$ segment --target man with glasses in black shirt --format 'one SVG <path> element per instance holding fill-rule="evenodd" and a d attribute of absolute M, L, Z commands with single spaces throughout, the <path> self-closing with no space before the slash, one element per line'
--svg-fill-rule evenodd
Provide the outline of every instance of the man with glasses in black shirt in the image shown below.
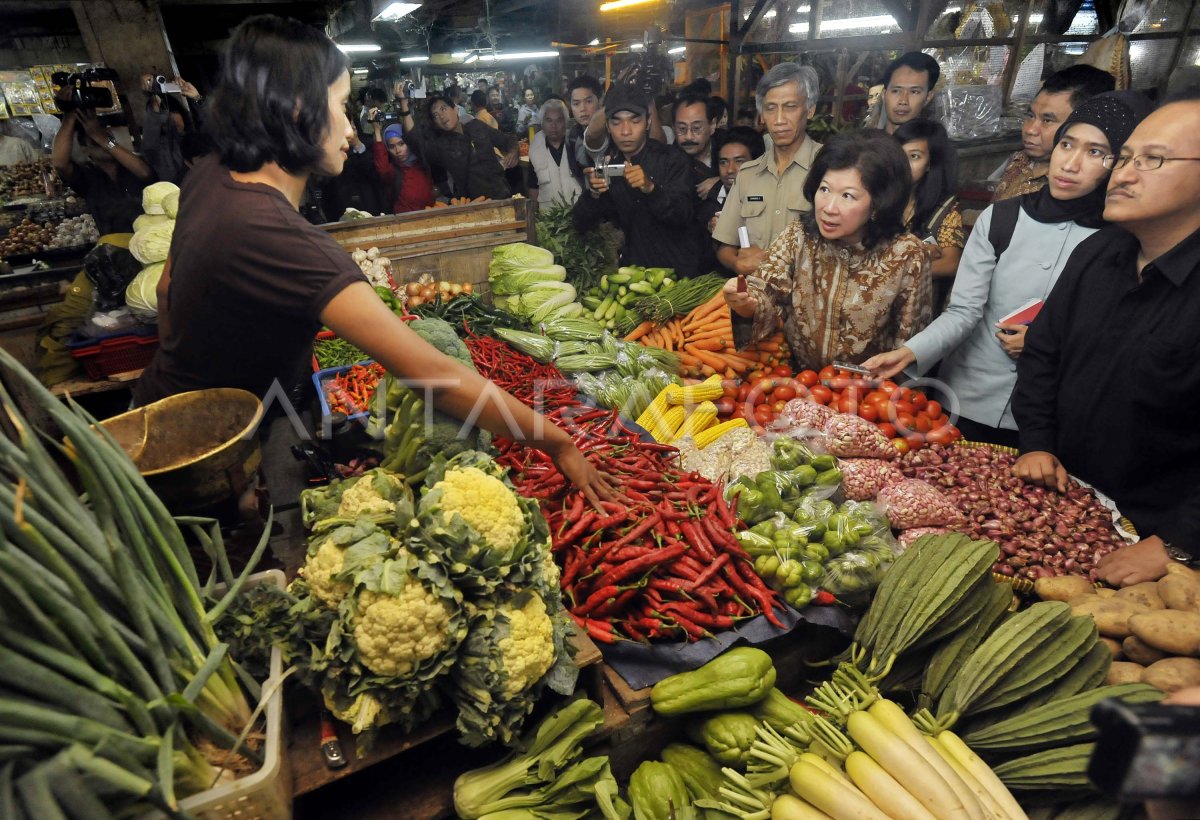
<path fill-rule="evenodd" d="M 1193 411 L 1200 396 L 1200 165 L 1200 95 L 1193 93 L 1172 99 L 1139 124 L 1118 155 L 1103 160 L 1112 170 L 1104 217 L 1115 224 L 1084 241 L 1076 250 L 1029 333 L 1020 361 L 1013 410 L 1020 428 L 1022 454 L 1014 470 L 1019 477 L 1064 491 L 1068 470 L 1110 496 L 1135 525 L 1142 540 L 1105 556 L 1098 564 L 1100 580 L 1122 586 L 1160 579 L 1172 560 L 1189 563 L 1200 557 L 1200 441 Z"/>

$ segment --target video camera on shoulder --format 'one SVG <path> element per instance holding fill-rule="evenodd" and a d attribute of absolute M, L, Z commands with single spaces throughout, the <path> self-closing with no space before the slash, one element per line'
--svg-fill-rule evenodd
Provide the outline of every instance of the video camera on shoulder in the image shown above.
<path fill-rule="evenodd" d="M 102 67 L 93 67 L 77 73 L 57 72 L 52 74 L 51 79 L 54 84 L 70 92 L 68 97 L 58 99 L 58 107 L 64 112 L 79 110 L 109 109 L 114 107 L 113 92 L 108 88 L 92 84 L 101 81 L 115 81 L 120 77 L 115 70 Z"/>
<path fill-rule="evenodd" d="M 1088 777 L 1098 788 L 1124 802 L 1135 802 L 1147 799 L 1184 800 L 1200 799 L 1200 706 L 1149 704 L 1126 704 L 1114 698 L 1101 701 L 1092 708 L 1091 718 L 1100 733 L 1089 763 Z"/>

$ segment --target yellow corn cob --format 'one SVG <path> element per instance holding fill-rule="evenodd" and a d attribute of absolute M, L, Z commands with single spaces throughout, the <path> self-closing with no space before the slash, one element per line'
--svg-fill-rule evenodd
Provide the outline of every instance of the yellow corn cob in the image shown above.
<path fill-rule="evenodd" d="M 688 436 L 694 437 L 711 426 L 717 416 L 717 409 L 715 404 L 709 400 L 698 405 L 695 409 L 686 419 L 675 435 L 674 440 L 678 440 Z"/>
<path fill-rule="evenodd" d="M 669 385 L 660 392 L 636 421 L 637 425 L 649 431 L 654 419 L 664 413 L 668 410 L 667 391 L 674 385 Z"/>
<path fill-rule="evenodd" d="M 732 419 L 710 427 L 695 435 L 694 440 L 698 448 L 703 449 L 730 431 L 742 427 L 750 427 L 745 419 L 740 417 Z"/>
<path fill-rule="evenodd" d="M 721 385 L 721 377 L 714 375 L 700 384 L 683 387 L 676 385 L 669 385 L 665 390 L 667 402 L 673 405 L 693 405 L 719 398 L 723 395 L 723 389 Z"/>
<path fill-rule="evenodd" d="M 657 442 L 662 443 L 670 442 L 675 436 L 676 432 L 684 422 L 686 413 L 682 406 L 673 406 L 658 418 L 656 424 L 648 429 Z"/>

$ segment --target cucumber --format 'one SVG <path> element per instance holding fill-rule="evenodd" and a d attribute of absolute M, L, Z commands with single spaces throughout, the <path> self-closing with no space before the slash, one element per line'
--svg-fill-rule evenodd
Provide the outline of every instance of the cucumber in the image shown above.
<path fill-rule="evenodd" d="M 600 283 L 600 287 L 601 291 L 608 292 L 609 276 L 610 275 L 606 274 L 601 276 Z"/>
<path fill-rule="evenodd" d="M 653 295 L 656 291 L 652 284 L 648 282 L 642 281 L 629 284 L 629 289 L 632 293 L 644 295 Z"/>
<path fill-rule="evenodd" d="M 619 272 L 619 273 L 608 275 L 608 282 L 617 285 L 626 285 L 631 281 L 631 277 L 629 273 L 625 273 Z"/>
<path fill-rule="evenodd" d="M 616 312 L 621 307 L 615 300 L 610 297 L 610 299 L 605 301 L 609 303 L 602 317 L 607 321 L 615 320 Z"/>
<path fill-rule="evenodd" d="M 605 298 L 595 310 L 593 313 L 593 318 L 598 321 L 605 319 L 608 312 L 615 302 L 615 297 L 610 295 Z"/>
<path fill-rule="evenodd" d="M 582 298 L 580 301 L 583 306 L 586 310 L 594 312 L 604 300 L 598 297 L 589 295 Z"/>

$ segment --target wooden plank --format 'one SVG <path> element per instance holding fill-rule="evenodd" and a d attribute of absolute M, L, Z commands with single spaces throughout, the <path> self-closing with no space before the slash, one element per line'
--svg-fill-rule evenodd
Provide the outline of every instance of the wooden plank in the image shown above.
<path fill-rule="evenodd" d="M 140 376 L 142 371 L 140 370 L 114 375 L 111 379 L 93 380 L 83 377 L 65 380 L 49 388 L 53 394 L 61 398 L 69 394 L 74 397 L 125 390 L 131 390 L 134 384 Z"/>
<path fill-rule="evenodd" d="M 603 671 L 605 682 L 609 685 L 621 704 L 631 716 L 650 708 L 650 687 L 636 690 L 632 689 L 626 682 L 614 669 L 605 664 Z"/>

